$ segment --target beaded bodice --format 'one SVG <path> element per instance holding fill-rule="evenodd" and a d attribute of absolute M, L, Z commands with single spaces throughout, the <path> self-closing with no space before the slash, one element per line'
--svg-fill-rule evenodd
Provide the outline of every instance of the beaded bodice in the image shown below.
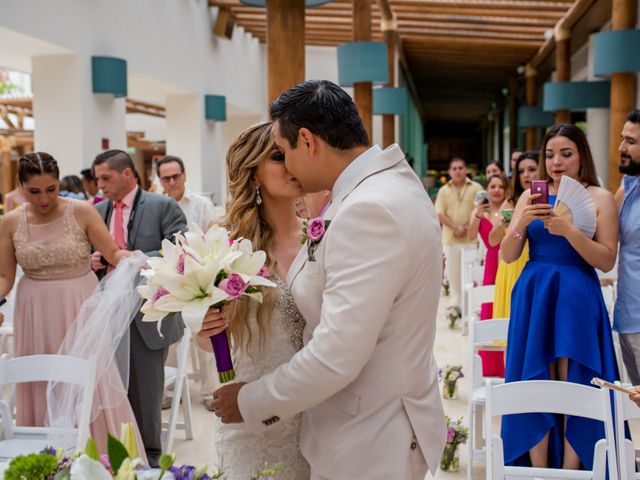
<path fill-rule="evenodd" d="M 86 273 L 90 268 L 89 260 L 91 251 L 91 245 L 85 233 L 78 224 L 73 213 L 74 202 L 70 201 L 62 216 L 55 220 L 46 224 L 29 224 L 27 217 L 27 208 L 23 209 L 17 229 L 13 236 L 13 241 L 17 263 L 21 266 L 27 276 L 36 279 L 62 279 L 75 277 Z"/>
<path fill-rule="evenodd" d="M 251 321 L 252 339 L 249 354 L 241 349 L 235 352 L 233 360 L 237 376 L 242 381 L 252 381 L 264 375 L 273 371 L 280 365 L 287 362 L 303 345 L 303 333 L 305 326 L 305 321 L 295 305 L 293 298 L 285 283 L 276 276 L 274 280 L 278 293 L 278 301 L 270 322 L 264 343 L 260 346 L 258 326 L 255 320 L 255 309 L 251 313 L 252 317 Z"/>

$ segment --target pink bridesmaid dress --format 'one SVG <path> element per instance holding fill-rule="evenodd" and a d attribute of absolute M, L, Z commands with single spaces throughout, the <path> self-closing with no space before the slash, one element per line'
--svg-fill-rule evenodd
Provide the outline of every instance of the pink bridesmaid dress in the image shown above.
<path fill-rule="evenodd" d="M 492 223 L 487 219 L 483 217 L 480 222 L 479 231 L 480 236 L 487 249 L 487 254 L 485 260 L 485 266 L 483 280 L 483 285 L 494 285 L 496 277 L 499 261 L 499 253 L 500 243 L 492 247 L 489 242 L 489 234 L 493 227 Z M 479 354 L 482 359 L 483 369 L 483 376 L 504 377 L 505 372 L 504 361 L 504 352 L 480 351 Z M 480 320 L 493 319 L 493 303 L 484 303 L 481 308 Z"/>
<path fill-rule="evenodd" d="M 90 268 L 91 245 L 85 233 L 76 221 L 73 211 L 74 201 L 71 200 L 61 217 L 47 224 L 29 224 L 25 207 L 13 239 L 17 263 L 22 267 L 24 274 L 17 286 L 14 318 L 15 356 L 57 353 L 69 328 L 73 323 L 85 299 L 91 295 L 98 284 L 98 280 Z M 43 381 L 18 385 L 16 391 L 16 424 L 26 426 L 44 426 L 47 412 L 46 395 L 47 384 Z M 137 425 L 123 386 L 122 390 L 122 400 L 117 406 L 100 411 L 91 423 L 91 433 L 101 451 L 106 453 L 107 432 L 119 437 L 122 423 Z M 100 381 L 96 389 L 94 399 L 99 399 L 103 387 Z M 105 377 L 112 377 L 109 383 L 113 385 L 113 378 L 118 372 L 106 372 Z M 138 434 L 138 453 L 145 454 Z"/>

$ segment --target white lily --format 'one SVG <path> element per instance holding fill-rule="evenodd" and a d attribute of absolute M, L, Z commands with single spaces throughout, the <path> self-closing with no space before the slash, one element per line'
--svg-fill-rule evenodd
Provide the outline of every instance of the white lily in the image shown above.
<path fill-rule="evenodd" d="M 228 294 L 213 284 L 220 270 L 218 262 L 211 260 L 203 266 L 190 257 L 185 257 L 185 274 L 180 276 L 157 273 L 153 280 L 164 287 L 170 294 L 158 298 L 153 305 L 154 309 L 166 312 L 182 312 L 183 322 L 196 333 L 201 329 L 203 319 L 209 307 L 228 299 Z"/>
<path fill-rule="evenodd" d="M 113 478 L 106 468 L 99 462 L 92 459 L 85 454 L 83 454 L 73 462 L 70 471 L 70 476 L 71 480 L 111 480 Z"/>

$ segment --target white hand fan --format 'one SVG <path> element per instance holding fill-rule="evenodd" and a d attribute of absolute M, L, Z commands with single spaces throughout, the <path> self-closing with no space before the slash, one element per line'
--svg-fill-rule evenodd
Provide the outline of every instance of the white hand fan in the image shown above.
<path fill-rule="evenodd" d="M 591 239 L 595 233 L 596 227 L 596 211 L 594 202 L 587 190 L 581 183 L 567 176 L 562 176 L 556 200 L 553 211 L 557 216 L 564 216 L 585 235 Z"/>

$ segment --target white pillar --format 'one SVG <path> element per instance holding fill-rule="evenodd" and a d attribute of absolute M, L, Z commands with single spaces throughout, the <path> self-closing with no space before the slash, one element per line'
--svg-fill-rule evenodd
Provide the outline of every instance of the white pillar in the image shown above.
<path fill-rule="evenodd" d="M 168 155 L 174 155 L 180 157 L 184 161 L 187 174 L 187 185 L 194 192 L 214 193 L 214 202 L 219 203 L 221 194 L 219 181 L 221 174 L 221 160 L 215 153 L 215 132 L 218 127 L 218 122 L 205 121 L 204 98 L 202 94 L 188 94 L 167 96 L 166 107 L 167 136 L 166 141 L 166 151 Z"/>
<path fill-rule="evenodd" d="M 35 150 L 52 154 L 59 162 L 62 175 L 74 174 L 79 175 L 80 170 L 89 166 L 97 154 L 102 151 L 102 138 L 109 139 L 109 148 L 126 149 L 126 119 L 125 100 L 105 94 L 92 94 L 91 58 L 78 55 L 57 55 L 32 57 L 32 73 Z"/>

